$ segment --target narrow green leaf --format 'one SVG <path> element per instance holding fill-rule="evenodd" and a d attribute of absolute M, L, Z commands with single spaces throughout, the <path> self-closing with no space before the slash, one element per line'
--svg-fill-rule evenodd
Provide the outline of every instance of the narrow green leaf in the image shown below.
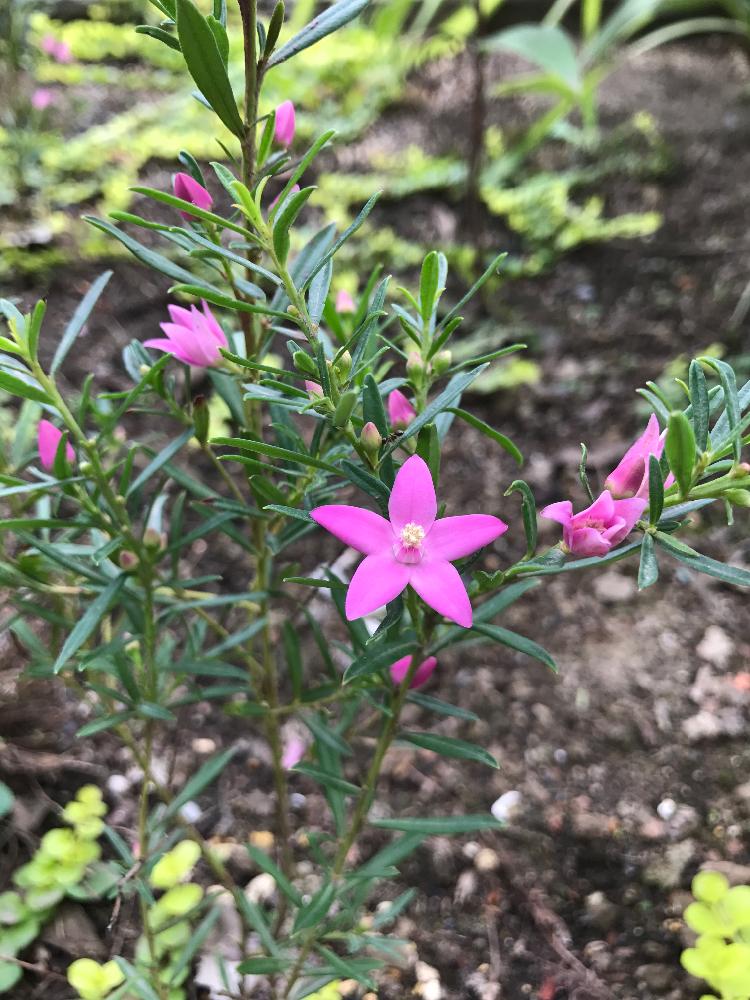
<path fill-rule="evenodd" d="M 699 553 L 680 541 L 663 532 L 657 532 L 655 537 L 658 544 L 667 551 L 675 558 L 697 571 L 734 585 L 750 587 L 750 571 L 743 568 L 725 564 Z"/>
<path fill-rule="evenodd" d="M 479 431 L 485 436 L 499 444 L 506 452 L 512 456 L 520 467 L 523 463 L 523 456 L 521 452 L 513 442 L 507 437 L 473 414 L 460 408 L 450 408 L 450 412 L 457 416 L 465 422 Z"/>
<path fill-rule="evenodd" d="M 727 422 L 735 459 L 738 463 L 741 458 L 742 442 L 738 431 L 741 417 L 741 406 L 737 389 L 735 372 L 731 366 L 725 362 L 715 358 L 707 357 L 699 357 L 698 361 L 710 366 L 717 374 L 724 392 L 725 417 Z M 716 448 L 720 447 L 719 442 L 714 442 Z"/>
<path fill-rule="evenodd" d="M 706 379 L 700 362 L 694 359 L 691 363 L 689 369 L 689 385 L 694 435 L 699 453 L 705 452 L 708 444 L 710 406 Z"/>
<path fill-rule="evenodd" d="M 379 191 L 373 194 L 360 211 L 355 219 L 334 243 L 313 268 L 300 288 L 304 291 L 318 272 L 331 260 L 341 247 L 361 226 L 369 215 L 382 192 Z M 350 0 L 343 0 L 344 3 Z"/>
<path fill-rule="evenodd" d="M 279 889 L 295 906 L 300 907 L 303 903 L 301 894 L 291 883 L 274 862 L 266 853 L 250 843 L 246 843 L 246 849 L 250 856 L 260 869 L 273 877 Z"/>
<path fill-rule="evenodd" d="M 193 427 L 187 429 L 158 453 L 144 470 L 138 476 L 128 489 L 127 496 L 130 496 L 144 485 L 165 466 L 194 435 Z"/>
<path fill-rule="evenodd" d="M 473 630 L 499 643 L 538 660 L 553 671 L 557 673 L 557 668 L 553 659 L 547 651 L 534 641 L 502 627 L 483 623 L 472 625 Z"/>
<path fill-rule="evenodd" d="M 292 965 L 292 960 L 279 957 L 272 957 L 260 956 L 246 959 L 239 964 L 237 971 L 243 975 L 271 975 L 284 972 Z"/>
<path fill-rule="evenodd" d="M 0 818 L 1 818 L 9 814 L 13 808 L 15 799 L 13 794 L 9 787 L 4 782 L 0 782 Z"/>
<path fill-rule="evenodd" d="M 502 829 L 502 824 L 497 821 L 489 813 L 472 815 L 439 817 L 408 817 L 377 820 L 370 820 L 370 825 L 383 829 L 397 830 L 409 833 L 420 833 L 424 835 L 445 835 L 471 833 L 487 829 Z"/>
<path fill-rule="evenodd" d="M 110 279 L 113 271 L 104 271 L 93 283 L 77 307 L 63 334 L 53 357 L 50 367 L 50 374 L 54 375 L 60 367 L 94 308 Z"/>
<path fill-rule="evenodd" d="M 449 758 L 464 759 L 485 764 L 496 769 L 500 766 L 495 758 L 482 747 L 461 739 L 430 733 L 403 731 L 398 734 L 399 741 L 409 743 L 421 748 L 429 750 Z"/>
<path fill-rule="evenodd" d="M 280 48 L 275 53 L 268 62 L 269 67 L 277 65 L 287 60 L 340 28 L 352 20 L 367 6 L 368 0 L 341 0 L 315 16 L 310 22 Z"/>
<path fill-rule="evenodd" d="M 522 516 L 527 545 L 526 550 L 526 558 L 531 559 L 536 551 L 538 538 L 538 530 L 536 504 L 533 493 L 527 483 L 522 480 L 514 480 L 505 492 L 505 497 L 516 491 L 521 494 Z"/>
<path fill-rule="evenodd" d="M 691 423 L 682 411 L 673 411 L 669 416 L 665 446 L 665 450 L 670 468 L 674 475 L 680 489 L 681 496 L 686 497 L 692 485 L 696 453 L 696 442 Z"/>
<path fill-rule="evenodd" d="M 333 465 L 309 455 L 257 441 L 243 438 L 220 438 L 213 439 L 212 444 L 220 445 L 266 455 L 270 457 L 290 461 L 302 465 L 321 469 L 334 473 L 338 471 Z"/>
<path fill-rule="evenodd" d="M 342 778 L 314 765 L 306 763 L 300 763 L 291 768 L 291 771 L 305 775 L 322 784 L 348 795 L 358 795 L 361 791 L 360 787 Z"/>
<path fill-rule="evenodd" d="M 98 595 L 92 602 L 69 634 L 52 667 L 53 673 L 58 673 L 68 661 L 90 637 L 99 623 L 119 594 L 126 582 L 127 577 L 122 574 L 112 580 Z"/>
<path fill-rule="evenodd" d="M 0 371 L 0 389 L 4 390 L 18 397 L 31 400 L 38 403 L 47 404 L 51 404 L 50 398 L 40 387 L 25 379 L 11 374 L 5 371 Z"/>
<path fill-rule="evenodd" d="M 207 760 L 189 780 L 161 814 L 160 820 L 163 825 L 181 810 L 185 804 L 198 796 L 222 773 L 237 751 L 237 747 L 232 747 Z"/>
<path fill-rule="evenodd" d="M 176 0 L 176 16 L 178 37 L 186 65 L 198 88 L 226 127 L 239 138 L 243 138 L 244 128 L 223 60 L 213 32 L 207 21 L 191 0 Z"/>
<path fill-rule="evenodd" d="M 659 574 L 659 569 L 655 551 L 654 537 L 652 533 L 648 532 L 644 535 L 641 547 L 641 553 L 638 577 L 638 586 L 639 590 L 645 589 L 657 581 Z"/>
<path fill-rule="evenodd" d="M 653 454 L 649 456 L 649 519 L 651 524 L 656 525 L 661 517 L 664 505 L 664 482 L 662 474 L 660 461 Z"/>
<path fill-rule="evenodd" d="M 434 712 L 441 715 L 463 719 L 469 721 L 479 721 L 479 717 L 473 712 L 451 704 L 435 697 L 416 691 L 410 691 L 407 696 L 407 701 L 417 705 L 426 710 Z"/>
<path fill-rule="evenodd" d="M 314 894 L 309 903 L 298 911 L 293 928 L 292 933 L 297 934 L 304 930 L 319 925 L 327 915 L 336 896 L 336 888 L 333 883 L 329 882 Z"/>
<path fill-rule="evenodd" d="M 402 638 L 395 642 L 384 644 L 380 642 L 376 645 L 367 647 L 364 653 L 353 660 L 346 670 L 343 677 L 343 683 L 347 684 L 356 679 L 376 673 L 412 652 L 415 647 L 415 640 Z"/>

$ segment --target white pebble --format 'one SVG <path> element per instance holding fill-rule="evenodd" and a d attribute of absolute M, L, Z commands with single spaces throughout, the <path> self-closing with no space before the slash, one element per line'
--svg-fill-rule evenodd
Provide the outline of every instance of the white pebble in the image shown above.
<path fill-rule="evenodd" d="M 114 773 L 107 779 L 106 785 L 107 791 L 112 795 L 118 797 L 123 795 L 129 790 L 131 783 L 125 775 Z"/>
<path fill-rule="evenodd" d="M 202 809 L 196 802 L 191 800 L 186 803 L 180 810 L 180 814 L 185 821 L 189 823 L 194 823 L 199 819 L 202 814 Z"/>
<path fill-rule="evenodd" d="M 656 810 L 659 817 L 666 822 L 669 822 L 675 814 L 677 807 L 676 802 L 671 798 L 666 798 L 660 802 Z"/>
<path fill-rule="evenodd" d="M 495 801 L 491 807 L 491 813 L 496 820 L 503 823 L 509 822 L 518 811 L 522 800 L 522 796 L 520 792 L 516 790 L 512 790 L 503 794 Z"/>

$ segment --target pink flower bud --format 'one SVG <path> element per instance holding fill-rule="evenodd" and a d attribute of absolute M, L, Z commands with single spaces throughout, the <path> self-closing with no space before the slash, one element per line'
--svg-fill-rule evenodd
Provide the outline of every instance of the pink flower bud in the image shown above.
<path fill-rule="evenodd" d="M 205 301 L 202 301 L 203 312 L 193 305 L 190 309 L 170 304 L 168 309 L 172 322 L 159 324 L 167 336 L 144 341 L 144 346 L 172 354 L 183 363 L 196 367 L 203 368 L 212 366 L 221 360 L 220 349 L 228 346 L 227 338 Z"/>
<path fill-rule="evenodd" d="M 378 451 L 382 444 L 382 437 L 374 423 L 370 421 L 364 424 L 360 436 L 360 442 L 366 451 L 374 453 Z"/>
<path fill-rule="evenodd" d="M 194 205 L 199 208 L 207 211 L 211 210 L 213 203 L 210 193 L 190 175 L 182 171 L 173 176 L 173 188 L 175 196 Z M 188 221 L 192 218 L 191 213 L 181 210 L 180 214 Z"/>
<path fill-rule="evenodd" d="M 335 308 L 337 312 L 341 314 L 356 312 L 356 305 L 353 298 L 349 292 L 343 289 L 338 292 L 335 303 Z"/>
<path fill-rule="evenodd" d="M 636 497 L 615 500 L 606 489 L 591 506 L 578 514 L 574 514 L 571 501 L 558 502 L 547 506 L 540 512 L 541 516 L 559 522 L 563 527 L 563 541 L 569 553 L 583 557 L 603 556 L 628 536 L 647 505 L 647 499 Z"/>
<path fill-rule="evenodd" d="M 31 105 L 36 110 L 42 111 L 54 103 L 54 95 L 52 91 L 45 88 L 38 88 L 33 91 L 31 98 Z"/>
<path fill-rule="evenodd" d="M 437 665 L 437 661 L 435 657 L 427 657 L 417 668 L 409 685 L 411 689 L 421 686 L 428 680 L 434 671 Z M 407 674 L 411 665 L 412 656 L 408 655 L 391 664 L 390 670 L 391 678 L 394 685 L 398 685 L 403 681 Z"/>
<path fill-rule="evenodd" d="M 46 419 L 41 419 L 38 426 L 38 451 L 40 460 L 43 467 L 48 470 L 52 469 L 63 432 Z M 73 463 L 75 459 L 75 453 L 71 445 L 67 443 L 65 452 L 68 462 Z"/>
<path fill-rule="evenodd" d="M 660 433 L 657 417 L 653 413 L 644 432 L 627 451 L 617 466 L 605 481 L 605 488 L 616 498 L 637 497 L 647 499 L 649 488 L 649 459 L 651 454 L 660 459 L 665 445 L 666 431 Z M 670 485 L 674 480 L 670 475 L 664 486 Z"/>
<path fill-rule="evenodd" d="M 320 397 L 322 398 L 324 394 L 321 385 L 310 380 L 305 380 L 304 383 L 305 389 L 311 397 L 316 398 Z"/>
<path fill-rule="evenodd" d="M 302 760 L 307 750 L 307 745 L 300 737 L 292 735 L 285 740 L 281 761 L 282 766 L 286 769 L 291 769 Z"/>
<path fill-rule="evenodd" d="M 416 411 L 405 395 L 400 390 L 396 389 L 389 394 L 387 404 L 389 420 L 392 427 L 397 430 L 404 430 L 414 419 L 416 415 Z"/>
<path fill-rule="evenodd" d="M 274 138 L 281 145 L 288 148 L 292 143 L 295 133 L 296 123 L 294 103 L 290 100 L 286 100 L 276 108 Z"/>

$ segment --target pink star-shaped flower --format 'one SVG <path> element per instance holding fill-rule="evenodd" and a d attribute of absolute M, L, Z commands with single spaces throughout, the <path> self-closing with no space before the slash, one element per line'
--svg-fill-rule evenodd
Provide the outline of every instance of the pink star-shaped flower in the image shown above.
<path fill-rule="evenodd" d="M 342 541 L 366 555 L 349 584 L 345 608 L 349 621 L 364 616 L 392 601 L 410 584 L 426 604 L 445 617 L 468 629 L 472 623 L 472 609 L 466 589 L 452 561 L 467 556 L 491 542 L 507 530 L 507 525 L 495 516 L 478 514 L 448 517 L 436 520 L 437 502 L 431 475 L 427 464 L 415 454 L 407 460 L 397 473 L 389 502 L 389 520 L 367 509 L 346 505 L 325 505 L 311 511 L 311 518 Z"/>

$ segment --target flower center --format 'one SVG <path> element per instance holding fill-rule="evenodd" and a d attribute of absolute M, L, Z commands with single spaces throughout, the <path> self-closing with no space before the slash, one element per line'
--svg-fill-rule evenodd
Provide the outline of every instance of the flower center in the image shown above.
<path fill-rule="evenodd" d="M 425 529 L 420 525 L 409 521 L 400 531 L 400 538 L 404 546 L 411 547 L 416 547 L 420 546 L 424 539 L 425 535 Z"/>

